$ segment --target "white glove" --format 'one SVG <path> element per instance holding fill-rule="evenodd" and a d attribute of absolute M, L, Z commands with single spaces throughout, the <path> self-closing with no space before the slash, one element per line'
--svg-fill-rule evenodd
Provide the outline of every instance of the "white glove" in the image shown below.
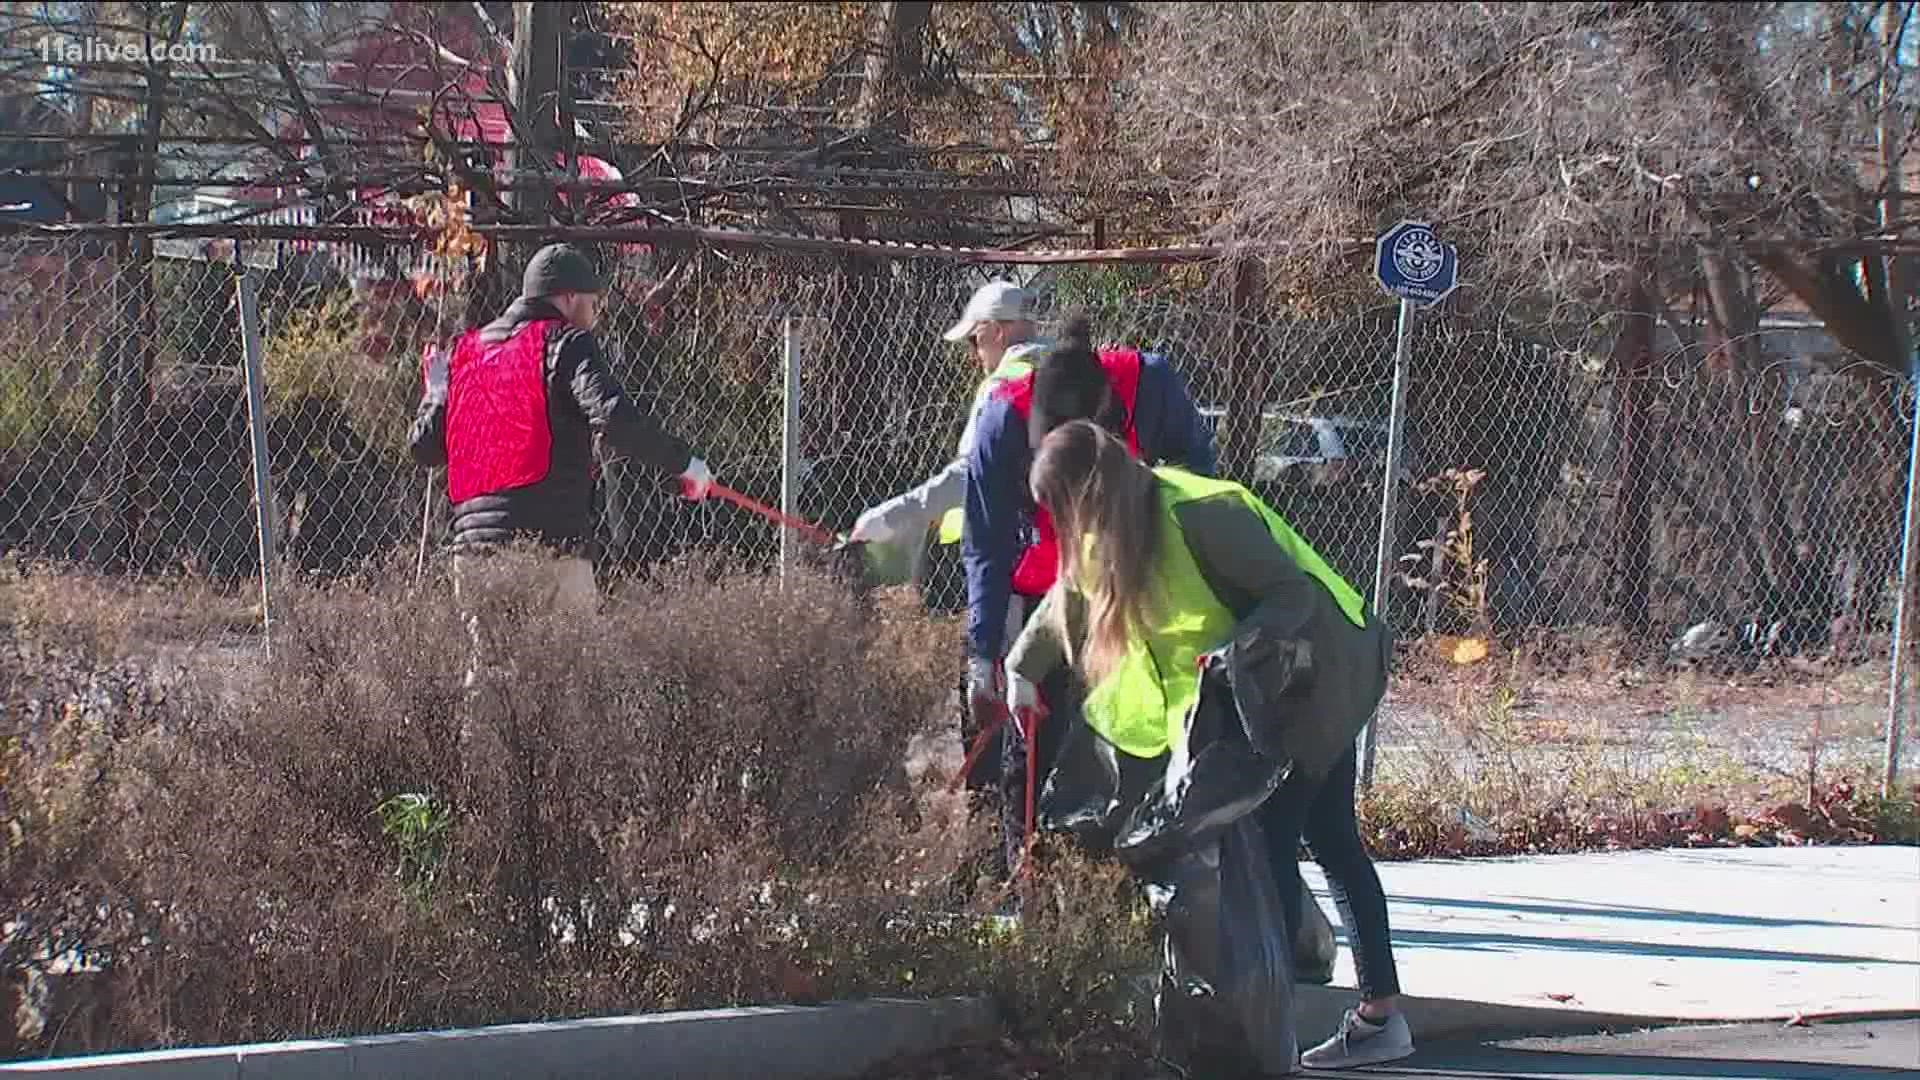
<path fill-rule="evenodd" d="M 713 475 L 702 459 L 694 456 L 679 477 L 682 497 L 697 502 L 705 499 L 710 492 L 713 482 Z"/>
<path fill-rule="evenodd" d="M 1004 700 L 998 676 L 998 665 L 993 661 L 977 657 L 970 657 L 968 663 L 968 690 L 971 699 L 991 704 L 1003 704 Z"/>
<path fill-rule="evenodd" d="M 1017 713 L 1023 710 L 1033 710 L 1039 707 L 1040 699 L 1037 685 L 1009 670 L 1007 682 L 1008 688 L 1008 702 L 1010 709 Z"/>
<path fill-rule="evenodd" d="M 875 507 L 863 512 L 855 523 L 849 536 L 850 541 L 863 543 L 887 543 L 894 539 L 894 530 L 884 519 L 883 508 Z"/>

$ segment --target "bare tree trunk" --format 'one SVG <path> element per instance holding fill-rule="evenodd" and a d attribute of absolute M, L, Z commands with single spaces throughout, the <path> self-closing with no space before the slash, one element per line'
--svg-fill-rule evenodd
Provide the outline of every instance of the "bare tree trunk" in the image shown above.
<path fill-rule="evenodd" d="M 75 96 L 69 131 L 75 138 L 73 145 L 79 149 L 76 172 L 89 173 L 98 171 L 96 163 L 103 158 L 90 138 L 94 126 L 95 98 L 90 93 Z M 66 353 L 55 383 L 59 392 L 64 395 L 84 377 L 84 361 L 79 351 Z M 67 187 L 67 217 L 71 220 L 79 217 L 78 210 L 89 186 L 87 181 L 69 180 Z M 99 3 L 91 1 L 78 6 L 76 20 L 83 30 L 98 25 Z M 73 273 L 75 262 L 70 252 L 66 257 L 64 270 L 70 279 L 62 283 L 68 295 L 79 295 L 79 283 Z M 79 263 L 82 267 L 91 267 L 90 254 Z"/>
<path fill-rule="evenodd" d="M 79 160 L 84 163 L 95 161 L 94 145 L 87 137 L 92 134 L 96 100 L 93 94 L 79 94 L 74 97 L 74 110 L 70 120 L 70 130 L 84 153 Z M 98 25 L 100 4 L 95 0 L 89 0 L 77 7 L 76 22 L 84 32 Z M 68 184 L 67 200 L 70 208 L 79 206 L 84 193 L 86 181 L 70 180 Z M 90 164 L 83 164 L 76 172 L 94 172 Z"/>
<path fill-rule="evenodd" d="M 1882 15 L 1884 57 L 1879 122 L 1877 132 L 1881 159 L 1884 195 L 1880 203 L 1880 223 L 1883 228 L 1894 227 L 1903 218 L 1903 203 L 1905 142 L 1904 117 L 1890 84 L 1901 66 L 1900 52 L 1907 20 L 1901 8 L 1912 6 L 1889 3 Z M 1905 257 L 1887 258 L 1885 270 L 1888 290 L 1887 304 L 1893 319 L 1894 340 L 1904 357 L 1912 347 L 1907 305 L 1913 294 L 1912 259 Z"/>
<path fill-rule="evenodd" d="M 1614 434 L 1618 496 L 1616 527 L 1618 558 L 1615 599 L 1620 625 L 1638 639 L 1652 626 L 1650 607 L 1652 572 L 1652 441 L 1650 433 L 1654 420 L 1651 404 L 1652 388 L 1654 305 L 1647 277 L 1637 279 L 1630 290 L 1626 321 L 1614 345 L 1613 363 L 1615 378 Z"/>
<path fill-rule="evenodd" d="M 533 175 L 552 176 L 553 156 L 561 144 L 559 128 L 559 86 L 561 74 L 561 53 L 573 5 L 565 2 L 514 3 L 514 35 L 510 69 L 510 95 L 516 121 L 524 127 L 525 143 L 516 137 L 515 145 L 507 156 L 513 186 L 508 203 L 524 223 L 545 225 L 552 221 L 553 189 L 543 186 L 528 186 Z M 526 252 L 529 256 L 538 243 L 533 244 Z"/>
<path fill-rule="evenodd" d="M 825 405 L 803 425 L 805 455 L 816 456 L 829 446 L 839 445 L 857 428 L 871 430 L 883 412 L 884 397 L 898 382 L 892 377 L 893 351 L 876 338 L 887 281 L 883 265 L 871 258 L 852 254 L 839 257 L 826 355 L 820 358 L 821 386 L 815 397 Z M 852 121 L 877 147 L 862 162 L 869 167 L 892 167 L 900 164 L 887 145 L 910 139 L 909 88 L 919 82 L 931 3 L 888 1 L 869 8 L 862 82 Z M 866 215 L 845 211 L 839 215 L 839 231 L 845 238 L 866 238 L 870 229 Z"/>
<path fill-rule="evenodd" d="M 1883 230 L 1895 230 L 1903 216 L 1905 126 L 1892 83 L 1901 67 L 1901 53 L 1909 6 L 1889 2 L 1881 13 L 1883 56 L 1877 135 L 1879 146 L 1883 193 L 1879 203 L 1879 223 Z M 1904 359 L 1912 356 L 1913 345 L 1908 307 L 1914 288 L 1912 259 L 1894 255 L 1877 268 L 1871 266 L 1880 260 L 1867 260 L 1871 269 L 1878 269 L 1885 286 L 1884 301 L 1893 320 L 1893 337 Z M 1899 439 L 1882 439 L 1883 473 L 1890 476 L 1886 535 L 1890 550 L 1898 550 L 1900 496 L 1917 478 L 1909 476 L 1896 450 Z M 1916 588 L 1912 566 L 1895 559 L 1894 570 L 1911 612 Z M 1897 387 L 1887 390 L 1888 431 L 1898 434 L 1904 426 L 1899 415 Z M 1871 607 L 1855 602 L 1848 607 L 1860 615 L 1847 621 L 1864 629 Z"/>
<path fill-rule="evenodd" d="M 139 232 L 117 244 L 116 316 L 107 381 L 109 411 L 108 456 L 115 511 L 107 545 L 110 564 L 145 569 L 138 554 L 148 496 L 144 482 L 149 471 L 145 447 L 150 440 L 149 419 L 155 334 L 152 237 Z M 164 63 L 151 63 L 146 70 L 146 91 L 137 156 L 120 164 L 119 221 L 126 223 L 148 222 L 153 201 L 157 153 L 166 117 L 169 70 Z M 177 44 L 184 30 L 188 4 L 181 2 L 165 12 L 153 7 L 142 9 L 148 17 L 162 16 L 162 26 L 148 30 L 163 45 Z"/>
<path fill-rule="evenodd" d="M 870 11 L 862 85 L 855 118 L 856 126 L 869 132 L 903 140 L 910 133 L 907 109 L 910 88 L 919 83 L 923 75 L 923 43 L 928 26 L 932 4 L 923 0 L 887 0 L 873 5 Z"/>
<path fill-rule="evenodd" d="M 1796 548 L 1784 483 L 1767 473 L 1777 464 L 1774 446 L 1780 421 L 1779 409 L 1746 409 L 1760 366 L 1757 307 L 1753 299 L 1751 278 L 1735 260 L 1717 251 L 1703 250 L 1702 260 L 1719 347 L 1729 363 L 1733 415 L 1729 417 L 1738 433 L 1738 445 L 1729 460 L 1735 505 L 1745 511 L 1745 530 L 1753 573 L 1762 579 L 1756 590 L 1756 618 L 1780 618 L 1803 606 L 1813 578 Z"/>

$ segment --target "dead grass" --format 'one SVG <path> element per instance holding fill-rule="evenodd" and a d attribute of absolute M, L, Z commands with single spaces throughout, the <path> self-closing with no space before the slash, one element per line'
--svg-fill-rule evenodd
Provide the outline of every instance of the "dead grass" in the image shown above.
<path fill-rule="evenodd" d="M 125 657 L 170 644 L 200 644 L 224 638 L 242 640 L 257 636 L 261 625 L 258 584 L 251 580 L 236 588 L 224 588 L 202 575 L 184 573 L 137 578 L 98 572 L 71 565 L 55 566 L 45 562 L 8 560 L 0 565 L 0 626 L 11 630 L 16 640 L 78 650 L 96 657 Z"/>
<path fill-rule="evenodd" d="M 1920 789 L 1910 782 L 1896 799 L 1878 798 L 1877 712 L 1866 672 L 1748 678 L 1684 674 L 1657 685 L 1631 671 L 1603 679 L 1562 674 L 1544 676 L 1511 659 L 1463 669 L 1430 665 L 1397 686 L 1382 733 L 1374 788 L 1363 801 L 1362 818 L 1378 857 L 1511 854 L 1726 844 L 1920 842 Z"/>
<path fill-rule="evenodd" d="M 0 983 L 30 982 L 71 966 L 93 970 L 83 1001 L 57 1002 L 15 1055 L 276 1039 L 714 1005 L 983 990 L 1000 994 L 1027 1029 L 1071 1034 L 1107 1014 L 1116 974 L 1152 962 L 1129 895 L 1109 871 L 1063 859 L 1038 886 L 1023 930 L 1009 940 L 982 931 L 989 892 L 963 903 L 968 870 L 989 834 L 901 766 L 950 689 L 953 625 L 928 620 L 895 595 L 860 600 L 825 577 L 800 572 L 784 582 L 690 563 L 623 593 L 592 618 L 550 615 L 522 592 L 492 596 L 482 613 L 510 631 L 496 656 L 512 674 L 463 699 L 466 632 L 447 592 L 378 573 L 330 587 L 290 586 L 258 693 L 212 695 L 196 679 L 157 689 L 118 648 L 154 629 L 182 631 L 142 590 L 125 607 L 61 602 L 58 583 L 18 582 L 2 676 L 8 703 L 0 739 Z M 69 595 L 99 596 L 82 580 Z"/>

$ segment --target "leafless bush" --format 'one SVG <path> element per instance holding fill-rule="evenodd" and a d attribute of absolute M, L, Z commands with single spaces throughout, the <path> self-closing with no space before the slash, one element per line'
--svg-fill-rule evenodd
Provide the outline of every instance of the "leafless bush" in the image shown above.
<path fill-rule="evenodd" d="M 87 998 L 102 1024 L 45 1024 L 30 1051 L 71 1051 L 385 1030 L 639 1009 L 991 988 L 1002 979 L 1016 1004 L 1071 1010 L 1065 989 L 1113 983 L 1091 960 L 1133 939 L 1088 929 L 1127 917 L 1121 896 L 1064 886 L 1017 943 L 984 938 L 952 896 L 955 879 L 986 839 L 959 807 L 910 782 L 901 763 L 949 688 L 950 628 L 889 593 L 857 598 L 824 575 L 737 576 L 687 564 L 627 588 L 591 618 L 550 616 L 511 591 L 490 597 L 481 613 L 511 628 L 474 699 L 462 693 L 468 634 L 445 588 L 414 588 L 384 571 L 330 587 L 293 590 L 252 694 L 218 694 L 207 677 L 156 694 L 85 703 L 44 679 L 34 693 L 60 697 L 38 739 L 12 737 L 22 715 L 11 707 L 0 771 L 0 972 L 98 970 Z M 106 668 L 115 636 L 40 622 L 15 624 L 6 682 L 23 689 L 37 641 L 58 638 L 66 670 Z"/>

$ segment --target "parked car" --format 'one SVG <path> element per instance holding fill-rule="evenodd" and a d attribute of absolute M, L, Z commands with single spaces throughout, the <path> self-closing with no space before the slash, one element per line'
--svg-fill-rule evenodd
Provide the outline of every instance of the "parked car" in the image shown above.
<path fill-rule="evenodd" d="M 246 208 L 245 204 L 233 198 L 197 192 L 162 202 L 152 208 L 150 219 L 154 224 L 203 224 L 220 222 L 233 217 Z"/>
<path fill-rule="evenodd" d="M 1389 435 L 1386 423 L 1341 416 L 1325 416 L 1269 410 L 1263 415 L 1253 478 L 1256 482 L 1324 486 L 1356 479 L 1369 480 L 1385 465 Z M 1201 411 L 1214 427 L 1217 440 L 1227 412 L 1223 407 L 1203 407 Z M 1409 456 L 1403 453 L 1401 475 L 1403 480 L 1410 475 Z"/>

